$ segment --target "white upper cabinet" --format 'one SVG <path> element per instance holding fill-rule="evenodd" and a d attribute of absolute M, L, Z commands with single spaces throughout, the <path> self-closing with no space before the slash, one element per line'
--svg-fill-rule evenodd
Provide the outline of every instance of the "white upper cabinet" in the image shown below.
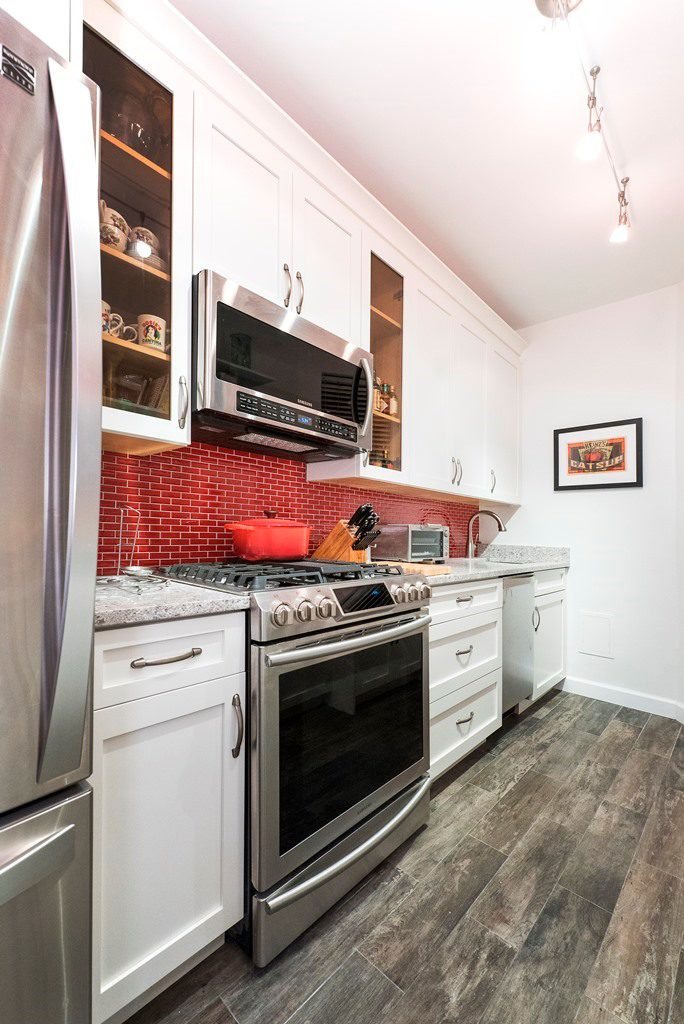
<path fill-rule="evenodd" d="M 486 378 L 488 346 L 486 341 L 464 323 L 460 315 L 456 317 L 454 344 L 453 403 L 454 431 L 453 447 L 456 460 L 454 490 L 462 494 L 476 497 L 485 494 L 486 469 L 485 464 L 485 438 L 487 401 Z"/>
<path fill-rule="evenodd" d="M 451 488 L 456 474 L 455 435 L 455 330 L 454 307 L 447 296 L 421 276 L 410 294 L 411 301 L 407 305 L 406 355 L 408 390 L 406 406 L 410 474 L 412 482 L 422 488 L 447 491 Z"/>
<path fill-rule="evenodd" d="M 295 276 L 294 302 L 296 311 L 304 317 L 345 340 L 359 344 L 361 324 L 361 221 L 320 185 L 300 170 L 296 170 L 294 178 L 292 263 Z"/>
<path fill-rule="evenodd" d="M 191 324 L 193 133 L 193 82 L 183 68 L 103 0 L 85 0 L 84 70 L 101 88 L 100 172 L 101 228 L 100 239 L 102 298 L 127 326 L 103 330 L 103 446 L 108 449 L 138 454 L 186 444 L 190 439 Z M 130 129 L 131 110 L 144 110 L 149 120 L 147 130 L 136 133 Z M 145 231 L 152 240 L 142 254 L 131 232 Z M 142 337 L 143 323 L 152 321 L 153 343 Z"/>
<path fill-rule="evenodd" d="M 293 163 L 282 151 L 232 109 L 208 93 L 198 92 L 195 99 L 195 219 L 194 270 L 210 269 L 281 305 L 340 337 L 358 344 L 360 334 L 361 280 L 361 222 L 345 206 Z"/>
<path fill-rule="evenodd" d="M 293 167 L 287 157 L 231 108 L 205 93 L 198 93 L 195 98 L 195 215 L 194 270 L 210 269 L 277 303 L 284 303 L 288 295 L 292 245 L 292 197 Z"/>
<path fill-rule="evenodd" d="M 490 345 L 488 350 L 486 395 L 487 403 L 486 449 L 487 493 L 490 500 L 517 503 L 519 495 L 519 427 L 520 414 L 519 377 L 519 363 L 515 356 L 494 345 Z"/>

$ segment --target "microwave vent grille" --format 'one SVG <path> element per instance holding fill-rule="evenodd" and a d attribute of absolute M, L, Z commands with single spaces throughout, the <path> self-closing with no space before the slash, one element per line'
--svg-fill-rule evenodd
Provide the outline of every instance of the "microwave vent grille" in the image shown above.
<path fill-rule="evenodd" d="M 308 445 L 280 438 L 254 432 L 250 432 L 236 437 L 235 439 L 245 443 L 264 445 L 272 448 L 276 448 L 295 453 L 315 450 L 316 446 Z"/>

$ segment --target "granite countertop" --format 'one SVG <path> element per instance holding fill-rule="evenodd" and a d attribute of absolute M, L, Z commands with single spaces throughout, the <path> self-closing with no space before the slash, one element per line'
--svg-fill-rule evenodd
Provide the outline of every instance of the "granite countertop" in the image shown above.
<path fill-rule="evenodd" d="M 137 593 L 133 590 L 126 590 L 98 585 L 96 589 L 94 627 L 96 631 L 117 627 L 247 610 L 250 604 L 248 596 L 240 593 L 227 593 L 207 588 L 167 580 L 166 585 Z"/>
<path fill-rule="evenodd" d="M 451 571 L 447 573 L 428 576 L 431 587 L 456 583 L 464 583 L 550 569 L 570 567 L 569 548 L 529 546 L 497 545 L 490 545 L 481 556 L 472 559 L 462 558 L 446 560 L 445 564 Z"/>
<path fill-rule="evenodd" d="M 96 590 L 94 627 L 96 631 L 118 627 L 248 610 L 250 606 L 249 595 L 238 592 L 228 592 L 167 580 L 165 585 L 149 589 L 142 587 L 140 594 L 133 588 L 126 590 L 113 586 L 98 585 Z M 569 566 L 569 548 L 561 548 L 502 545 L 491 544 L 481 556 L 471 560 L 464 558 L 446 560 L 450 572 L 427 577 L 431 586 L 470 582 Z"/>

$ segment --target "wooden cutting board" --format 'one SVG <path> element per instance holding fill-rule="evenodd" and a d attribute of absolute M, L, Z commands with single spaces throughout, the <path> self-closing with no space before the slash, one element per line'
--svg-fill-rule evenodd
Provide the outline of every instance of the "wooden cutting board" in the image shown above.
<path fill-rule="evenodd" d="M 453 571 L 449 566 L 436 564 L 424 563 L 396 562 L 387 562 L 383 563 L 379 562 L 377 564 L 399 565 L 405 573 L 419 573 L 427 576 L 449 574 Z"/>

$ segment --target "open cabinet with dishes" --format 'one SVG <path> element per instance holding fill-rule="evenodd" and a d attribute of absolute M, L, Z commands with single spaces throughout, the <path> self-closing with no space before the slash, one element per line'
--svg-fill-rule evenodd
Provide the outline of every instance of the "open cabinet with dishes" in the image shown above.
<path fill-rule="evenodd" d="M 147 70 L 154 70 L 153 58 L 143 66 L 118 48 L 91 27 L 84 26 L 84 73 L 101 87 L 101 111 L 99 137 L 100 193 L 99 205 L 102 294 L 103 424 L 105 448 L 139 453 L 187 441 L 189 359 L 188 321 L 177 323 L 176 281 L 182 281 L 175 259 L 177 191 L 180 186 L 175 177 L 175 94 Z"/>
<path fill-rule="evenodd" d="M 402 276 L 375 254 L 371 252 L 370 319 L 370 348 L 374 358 L 373 414 L 372 443 L 369 459 L 371 465 L 385 469 L 400 471 L 402 454 L 401 432 L 402 412 L 402 367 L 404 284 Z"/>

